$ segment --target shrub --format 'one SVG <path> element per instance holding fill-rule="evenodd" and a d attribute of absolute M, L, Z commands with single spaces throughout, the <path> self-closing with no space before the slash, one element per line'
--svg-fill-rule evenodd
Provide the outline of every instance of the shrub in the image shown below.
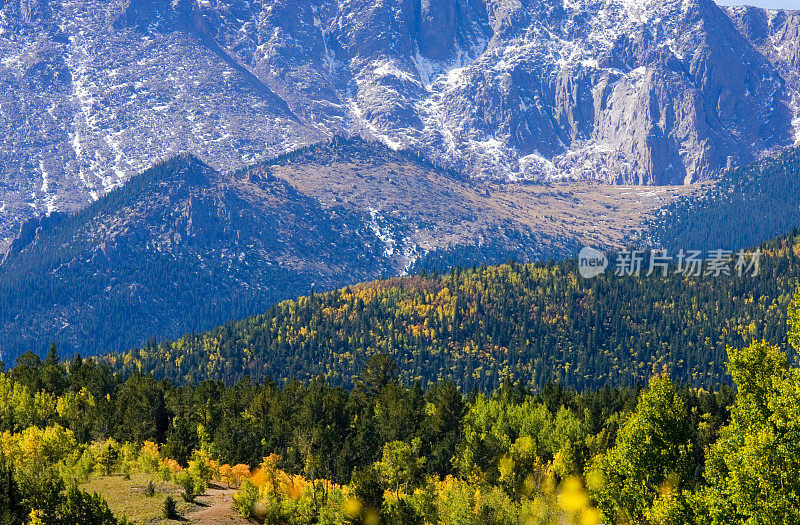
<path fill-rule="evenodd" d="M 158 444 L 147 440 L 143 445 L 139 453 L 138 464 L 141 471 L 147 474 L 153 474 L 158 471 L 161 460 Z"/>
<path fill-rule="evenodd" d="M 72 467 L 74 479 L 79 483 L 87 481 L 91 473 L 95 467 L 95 459 L 89 450 L 85 448 L 80 457 Z"/>
<path fill-rule="evenodd" d="M 162 480 L 168 482 L 172 480 L 172 469 L 167 464 L 163 464 L 159 469 L 159 475 Z"/>
<path fill-rule="evenodd" d="M 175 475 L 175 480 L 183 489 L 182 496 L 185 501 L 190 502 L 194 501 L 197 494 L 197 481 L 193 475 L 185 470 Z"/>
<path fill-rule="evenodd" d="M 127 476 L 126 479 L 130 479 L 129 476 L 137 467 L 139 455 L 139 448 L 136 444 L 127 442 L 119 446 L 119 463 L 118 470 Z"/>
<path fill-rule="evenodd" d="M 168 497 L 164 500 L 163 513 L 164 518 L 169 519 L 177 517 L 177 506 L 175 500 L 170 496 L 166 496 Z"/>
<path fill-rule="evenodd" d="M 246 479 L 250 476 L 250 469 L 248 465 L 242 464 L 236 464 L 231 469 L 231 473 L 234 479 L 235 484 L 238 486 Z"/>
<path fill-rule="evenodd" d="M 259 490 L 253 483 L 248 480 L 244 480 L 239 488 L 233 496 L 233 507 L 240 515 L 248 519 L 254 517 L 253 510 L 259 495 Z"/>
<path fill-rule="evenodd" d="M 215 475 L 219 476 L 219 468 L 215 461 L 211 460 L 207 453 L 200 451 L 196 451 L 193 456 L 193 459 L 189 461 L 189 466 L 186 470 L 190 473 L 195 483 L 195 494 L 199 495 L 205 492 L 211 479 L 213 479 Z"/>

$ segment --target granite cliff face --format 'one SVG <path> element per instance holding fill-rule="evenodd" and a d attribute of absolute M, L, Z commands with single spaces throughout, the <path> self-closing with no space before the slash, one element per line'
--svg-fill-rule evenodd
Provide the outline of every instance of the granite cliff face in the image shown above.
<path fill-rule="evenodd" d="M 408 148 L 469 177 L 506 180 L 572 178 L 631 184 L 679 184 L 715 178 L 728 167 L 745 163 L 800 140 L 797 14 L 749 9 L 723 10 L 707 0 L 0 0 L 0 188 L 0 237 L 8 244 L 24 220 L 37 214 L 81 208 L 155 162 L 188 150 L 219 170 L 231 169 L 336 135 L 359 135 L 378 139 L 393 148 Z"/>
<path fill-rule="evenodd" d="M 800 144 L 800 11 L 769 11 L 745 6 L 727 7 L 727 12 L 741 33 L 761 54 L 767 58 L 785 81 L 787 86 L 788 100 L 794 118 L 792 124 L 795 142 Z"/>

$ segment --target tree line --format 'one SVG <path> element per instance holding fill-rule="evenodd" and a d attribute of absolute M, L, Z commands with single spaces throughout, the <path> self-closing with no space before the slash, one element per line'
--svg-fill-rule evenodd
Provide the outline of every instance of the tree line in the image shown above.
<path fill-rule="evenodd" d="M 674 252 L 682 248 L 702 250 L 721 249 L 737 250 L 757 245 L 769 239 L 786 234 L 800 226 L 800 148 L 795 148 L 775 158 L 767 158 L 746 166 L 727 171 L 703 196 L 684 197 L 672 202 L 647 221 L 643 238 Z"/>

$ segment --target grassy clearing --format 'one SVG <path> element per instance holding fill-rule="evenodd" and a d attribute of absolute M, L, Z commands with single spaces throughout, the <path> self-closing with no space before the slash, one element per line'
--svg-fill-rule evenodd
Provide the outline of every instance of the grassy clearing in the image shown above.
<path fill-rule="evenodd" d="M 181 496 L 182 489 L 176 484 L 163 481 L 147 475 L 135 474 L 126 480 L 123 475 L 101 476 L 94 477 L 80 487 L 89 492 L 96 492 L 104 497 L 112 511 L 118 516 L 124 516 L 135 523 L 140 524 L 163 523 L 181 523 L 181 520 L 165 520 L 162 513 L 164 501 L 170 494 L 176 502 L 178 507 L 178 512 L 181 516 L 197 510 L 204 504 L 202 496 L 198 498 L 199 505 L 185 502 Z M 146 488 L 150 480 L 154 482 L 155 492 L 153 496 L 146 496 Z"/>

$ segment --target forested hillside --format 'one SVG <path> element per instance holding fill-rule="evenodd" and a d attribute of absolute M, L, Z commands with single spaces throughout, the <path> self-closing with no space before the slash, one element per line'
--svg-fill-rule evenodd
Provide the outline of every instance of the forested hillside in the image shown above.
<path fill-rule="evenodd" d="M 548 186 L 491 184 L 479 188 L 411 153 L 394 151 L 381 144 L 339 138 L 282 155 L 233 173 L 217 171 L 188 154 L 151 168 L 73 215 L 57 214 L 28 222 L 0 264 L 0 355 L 11 361 L 26 350 L 41 352 L 54 340 L 65 354 L 94 355 L 143 345 L 148 337 L 169 338 L 262 312 L 282 300 L 403 273 L 421 254 L 428 254 L 420 267 L 486 261 L 562 259 L 575 254 L 581 245 L 610 246 L 619 242 L 643 217 L 665 201 L 648 188 L 627 189 L 579 183 Z"/>
<path fill-rule="evenodd" d="M 775 158 L 768 158 L 750 165 L 729 171 L 701 197 L 681 198 L 662 209 L 647 225 L 645 237 L 674 252 L 680 249 L 696 249 L 700 250 L 723 249 L 736 250 L 749 247 L 787 233 L 800 225 L 800 149 L 795 149 Z"/>
<path fill-rule="evenodd" d="M 381 242 L 355 215 L 326 213 L 311 199 L 301 194 L 284 182 L 270 177 L 235 178 L 216 172 L 190 155 L 156 166 L 77 214 L 44 220 L 31 238 L 18 240 L 0 267 L 0 333 L 3 337 L 2 355 L 12 359 L 27 350 L 40 350 L 54 340 L 67 352 L 97 352 L 100 348 L 122 350 L 153 336 L 209 328 L 223 321 L 264 310 L 276 302 L 308 292 L 316 281 L 320 287 L 339 287 L 354 277 L 365 280 L 380 274 L 383 263 Z"/>
<path fill-rule="evenodd" d="M 126 374 L 139 371 L 182 383 L 194 383 L 207 377 L 232 382 L 248 376 L 255 380 L 272 379 L 281 384 L 292 378 L 307 380 L 318 376 L 336 385 L 350 386 L 369 356 L 383 352 L 398 363 L 403 381 L 427 383 L 448 378 L 465 390 L 492 391 L 508 378 L 539 388 L 550 380 L 581 389 L 607 385 L 646 383 L 653 370 L 665 368 L 674 379 L 696 386 L 712 386 L 725 381 L 726 346 L 742 346 L 757 337 L 785 346 L 785 312 L 800 275 L 800 236 L 794 235 L 764 244 L 761 271 L 758 276 L 685 277 L 672 273 L 667 276 L 617 277 L 611 272 L 589 281 L 578 276 L 574 261 L 557 264 L 511 264 L 380 281 L 281 303 L 261 315 L 172 341 L 154 342 L 126 353 L 108 357 L 108 362 Z"/>
<path fill-rule="evenodd" d="M 181 519 L 174 498 L 161 491 L 164 486 L 180 486 L 185 502 L 199 501 L 212 485 L 238 487 L 232 504 L 241 515 L 268 524 L 390 525 L 422 524 L 505 525 L 532 524 L 669 524 L 796 523 L 800 517 L 800 444 L 800 369 L 789 367 L 786 354 L 776 346 L 757 341 L 744 348 L 729 348 L 727 368 L 738 389 L 700 390 L 676 384 L 663 370 L 655 370 L 645 388 L 606 388 L 581 393 L 550 383 L 534 392 L 508 381 L 489 395 L 473 392 L 466 397 L 449 381 L 403 385 L 394 362 L 383 353 L 369 357 L 350 391 L 316 380 L 306 383 L 293 380 L 280 387 L 269 381 L 259 384 L 245 379 L 229 386 L 212 380 L 181 386 L 136 373 L 124 380 L 108 366 L 75 357 L 65 367 L 53 346 L 44 362 L 30 352 L 20 357 L 12 370 L 0 374 L 0 517 L 5 523 L 115 525 L 127 517 L 81 487 L 100 486 L 105 479 L 150 479 L 142 489 L 138 507 L 159 504 L 166 518 Z M 798 292 L 789 313 L 789 342 L 800 350 L 800 296 Z"/>

